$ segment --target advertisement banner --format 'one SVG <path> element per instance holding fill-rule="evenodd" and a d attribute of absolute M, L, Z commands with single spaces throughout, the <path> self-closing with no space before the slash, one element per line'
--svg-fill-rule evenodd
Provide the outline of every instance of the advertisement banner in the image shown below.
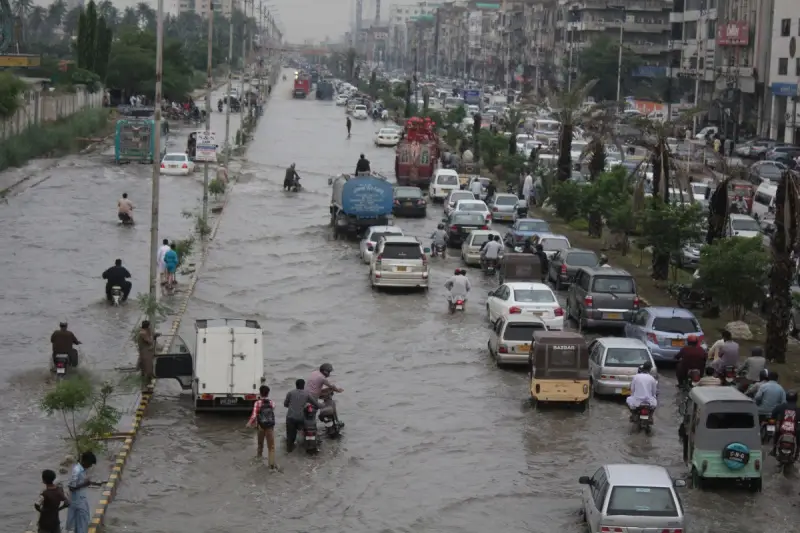
<path fill-rule="evenodd" d="M 716 41 L 718 45 L 729 46 L 747 46 L 749 43 L 749 28 L 747 22 L 743 21 L 731 22 L 718 24 L 717 29 L 717 37 Z"/>
<path fill-rule="evenodd" d="M 474 48 L 481 48 L 482 24 L 482 20 L 483 16 L 481 11 L 473 11 L 469 13 L 468 20 L 468 25 L 469 47 L 474 49 Z"/>

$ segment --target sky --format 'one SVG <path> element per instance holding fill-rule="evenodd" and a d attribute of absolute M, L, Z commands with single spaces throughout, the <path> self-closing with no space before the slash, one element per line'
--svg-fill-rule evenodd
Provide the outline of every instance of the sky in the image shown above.
<path fill-rule="evenodd" d="M 326 36 L 334 40 L 342 36 L 344 32 L 348 31 L 351 17 L 350 13 L 354 11 L 354 0 L 262 0 L 265 5 L 272 5 L 279 14 L 279 18 L 284 26 L 286 39 L 292 43 L 301 43 L 308 39 L 315 41 L 323 40 Z M 364 18 L 371 21 L 374 17 L 374 0 L 364 0 Z M 120 9 L 138 4 L 137 0 L 112 0 L 113 4 Z M 164 0 L 165 11 L 177 12 L 177 0 Z M 389 4 L 393 0 L 382 0 L 382 12 L 387 13 Z M 48 0 L 34 0 L 37 5 L 47 5 L 52 2 Z M 155 8 L 157 4 L 156 0 L 148 0 L 149 4 Z M 403 0 L 403 3 L 411 3 L 411 0 Z M 257 10 L 258 0 L 255 0 Z"/>

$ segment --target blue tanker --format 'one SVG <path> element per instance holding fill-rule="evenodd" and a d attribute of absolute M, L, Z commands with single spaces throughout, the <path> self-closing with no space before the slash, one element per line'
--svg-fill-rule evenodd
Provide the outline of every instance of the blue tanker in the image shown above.
<path fill-rule="evenodd" d="M 334 230 L 335 237 L 344 234 L 355 236 L 370 226 L 379 225 L 387 225 L 392 212 L 393 204 L 393 186 L 382 176 L 376 174 L 356 175 L 343 174 L 331 180 L 332 190 L 330 209 L 330 223 Z"/>

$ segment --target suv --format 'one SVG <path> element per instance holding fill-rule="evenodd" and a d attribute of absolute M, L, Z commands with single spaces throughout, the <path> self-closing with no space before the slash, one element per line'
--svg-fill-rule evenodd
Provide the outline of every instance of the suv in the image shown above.
<path fill-rule="evenodd" d="M 578 322 L 581 329 L 595 327 L 624 327 L 627 322 L 639 308 L 640 302 L 636 292 L 636 284 L 632 275 L 623 269 L 604 267 L 582 267 L 578 271 L 567 295 L 566 302 L 566 318 L 572 317 Z"/>
<path fill-rule="evenodd" d="M 397 235 L 385 235 L 378 242 L 370 263 L 370 282 L 372 287 L 406 287 L 428 289 L 429 273 L 428 259 L 426 255 L 427 249 L 423 249 L 417 238 Z"/>

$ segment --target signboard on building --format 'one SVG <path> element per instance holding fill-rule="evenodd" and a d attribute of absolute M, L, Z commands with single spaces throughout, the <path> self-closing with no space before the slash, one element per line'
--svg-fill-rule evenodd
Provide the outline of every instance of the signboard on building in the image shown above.
<path fill-rule="evenodd" d="M 468 16 L 468 26 L 469 48 L 480 48 L 481 44 L 483 14 L 479 11 L 471 11 Z"/>
<path fill-rule="evenodd" d="M 216 162 L 217 158 L 217 145 L 215 137 L 215 132 L 211 131 L 196 131 L 195 162 Z"/>
<path fill-rule="evenodd" d="M 773 82 L 770 87 L 772 94 L 776 96 L 781 96 L 792 97 L 799 94 L 798 91 L 798 84 L 792 83 L 785 83 Z"/>
<path fill-rule="evenodd" d="M 717 29 L 716 44 L 726 46 L 747 46 L 749 43 L 749 28 L 747 22 L 743 21 L 735 21 L 731 22 L 718 24 Z"/>

